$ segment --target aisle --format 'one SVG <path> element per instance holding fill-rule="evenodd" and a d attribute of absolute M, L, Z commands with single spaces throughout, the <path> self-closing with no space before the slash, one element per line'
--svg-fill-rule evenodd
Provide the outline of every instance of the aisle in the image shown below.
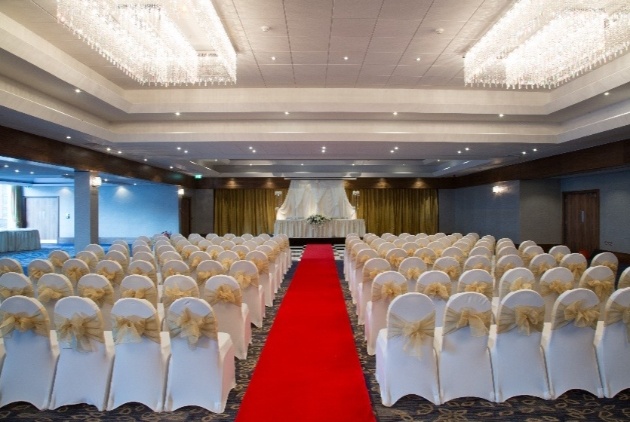
<path fill-rule="evenodd" d="M 330 245 L 308 245 L 278 312 L 236 418 L 236 422 L 285 421 L 344 421 L 362 422 L 375 420 L 361 367 L 354 344 L 353 335 Z"/>

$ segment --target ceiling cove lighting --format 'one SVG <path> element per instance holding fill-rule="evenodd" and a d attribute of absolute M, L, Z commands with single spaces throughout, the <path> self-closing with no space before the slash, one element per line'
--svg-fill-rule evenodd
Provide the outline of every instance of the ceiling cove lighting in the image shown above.
<path fill-rule="evenodd" d="M 465 55 L 464 63 L 466 85 L 501 86 L 512 88 L 554 88 L 626 52 L 630 46 L 630 9 L 627 0 L 518 0 Z"/>
<path fill-rule="evenodd" d="M 158 85 L 162 86 L 196 84 L 232 84 L 236 82 L 236 53 L 216 11 L 210 0 L 153 0 L 149 2 L 142 0 L 57 0 L 57 20 L 83 41 L 130 77 L 141 84 Z"/>

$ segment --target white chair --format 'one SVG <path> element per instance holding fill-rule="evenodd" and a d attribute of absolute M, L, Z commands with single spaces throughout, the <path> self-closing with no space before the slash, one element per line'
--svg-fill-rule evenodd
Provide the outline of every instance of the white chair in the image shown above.
<path fill-rule="evenodd" d="M 34 286 L 38 283 L 39 279 L 45 274 L 51 273 L 55 273 L 55 269 L 51 262 L 47 259 L 32 259 L 28 264 L 28 275 L 30 279 Z"/>
<path fill-rule="evenodd" d="M 412 256 L 404 259 L 400 264 L 398 268 L 398 272 L 402 274 L 407 280 L 407 291 L 411 292 L 415 290 L 417 281 L 419 276 L 423 273 L 427 271 L 426 265 L 423 260 L 417 257 Z"/>
<path fill-rule="evenodd" d="M 623 288 L 612 293 L 606 304 L 603 321 L 598 325 L 595 337 L 595 345 L 599 369 L 605 397 L 611 398 L 621 391 L 630 387 L 630 341 L 630 322 L 626 316 L 630 313 L 630 288 Z"/>
<path fill-rule="evenodd" d="M 563 293 L 574 288 L 573 276 L 571 271 L 563 267 L 555 267 L 546 271 L 541 277 L 538 285 L 540 293 L 545 303 L 545 322 L 550 322 L 553 314 L 553 307 L 558 297 Z"/>
<path fill-rule="evenodd" d="M 148 253 L 152 254 L 152 251 L 148 244 L 144 243 L 137 243 L 139 244 L 134 244 L 132 248 L 132 260 L 136 254 L 141 252 L 144 253 Z"/>
<path fill-rule="evenodd" d="M 211 256 L 209 257 L 213 260 L 217 260 L 219 254 L 225 250 L 220 246 L 218 245 L 212 245 L 206 249 L 206 252 Z"/>
<path fill-rule="evenodd" d="M 417 243 L 409 241 L 405 241 L 401 246 L 402 250 L 403 248 L 409 257 L 413 257 L 415 253 L 419 248 L 419 246 Z"/>
<path fill-rule="evenodd" d="M 487 271 L 480 269 L 466 270 L 460 277 L 457 286 L 456 292 L 460 293 L 463 292 L 477 292 L 482 294 L 487 297 L 490 302 L 493 298 L 493 280 L 491 275 Z"/>
<path fill-rule="evenodd" d="M 171 260 L 167 261 L 162 265 L 161 270 L 161 277 L 160 284 L 167 278 L 172 275 L 178 275 L 176 274 L 186 275 L 190 275 L 190 269 L 188 265 L 184 261 L 180 259 L 181 260 Z"/>
<path fill-rule="evenodd" d="M 533 273 L 537 283 L 535 290 L 539 291 L 538 283 L 542 275 L 546 271 L 557 266 L 557 263 L 554 257 L 550 254 L 546 253 L 542 253 L 537 255 L 531 259 L 528 267 L 532 273 Z"/>
<path fill-rule="evenodd" d="M 50 404 L 50 408 L 54 409 L 62 406 L 83 403 L 95 406 L 100 412 L 106 409 L 114 357 L 114 345 L 111 332 L 104 332 L 104 327 L 102 315 L 97 305 L 90 299 L 74 296 L 60 299 L 55 308 L 54 318 L 57 331 L 60 352 Z"/>
<path fill-rule="evenodd" d="M 40 410 L 48 409 L 59 352 L 56 337 L 51 335 L 49 318 L 44 308 L 36 299 L 18 295 L 7 298 L 0 305 L 0 335 L 2 335 L 6 354 L 0 377 L 0 406 L 15 402 L 22 401 L 30 403 Z"/>
<path fill-rule="evenodd" d="M 199 251 L 201 251 L 199 247 L 195 245 L 190 244 L 183 247 L 181 253 L 181 257 L 185 262 L 189 262 L 189 259 L 192 253 Z"/>
<path fill-rule="evenodd" d="M 150 263 L 155 267 L 156 263 L 155 257 L 152 252 L 143 251 L 139 251 L 134 253 L 132 257 L 129 265 L 131 265 L 134 261 L 143 260 L 141 261 L 146 261 Z"/>
<path fill-rule="evenodd" d="M 108 249 L 108 252 L 114 251 L 118 251 L 122 253 L 128 257 L 129 259 L 130 253 L 128 244 L 124 241 L 120 240 L 117 240 L 112 243 Z"/>
<path fill-rule="evenodd" d="M 442 251 L 441 257 L 451 257 L 455 259 L 461 267 L 464 263 L 466 256 L 463 250 L 455 246 L 449 246 Z"/>
<path fill-rule="evenodd" d="M 600 317 L 603 318 L 604 314 L 604 310 L 609 297 L 615 289 L 615 274 L 610 267 L 602 265 L 588 267 L 582 275 L 579 283 L 579 287 L 591 290 L 596 294 L 600 302 Z"/>
<path fill-rule="evenodd" d="M 549 255 L 550 254 L 555 258 L 557 263 L 560 264 L 560 263 L 564 257 L 565 256 L 571 253 L 570 249 L 567 246 L 563 245 L 556 245 L 552 247 L 551 247 L 549 251 Z"/>
<path fill-rule="evenodd" d="M 191 271 L 191 276 L 195 279 L 195 274 L 198 265 L 203 261 L 211 259 L 210 255 L 206 252 L 201 250 L 196 250 L 198 251 L 194 251 L 189 255 L 187 263 Z"/>
<path fill-rule="evenodd" d="M 72 258 L 65 261 L 62 267 L 61 274 L 65 275 L 72 283 L 75 288 L 79 279 L 85 275 L 91 272 L 89 267 L 87 263 L 80 259 Z"/>
<path fill-rule="evenodd" d="M 387 309 L 392 300 L 396 297 L 407 292 L 407 282 L 406 277 L 396 271 L 386 271 L 377 275 L 373 280 L 370 300 L 366 303 L 365 320 L 365 334 L 368 355 L 375 355 L 376 339 L 380 330 L 386 327 L 386 323 Z"/>
<path fill-rule="evenodd" d="M 463 267 L 463 271 L 474 269 L 482 269 L 492 274 L 492 264 L 491 259 L 484 255 L 480 254 L 478 255 L 472 255 L 468 257 L 464 263 Z"/>
<path fill-rule="evenodd" d="M 610 268 L 616 278 L 618 270 L 618 264 L 619 262 L 617 257 L 614 253 L 610 252 L 601 252 L 593 257 L 590 264 L 591 267 L 602 265 Z"/>
<path fill-rule="evenodd" d="M 418 278 L 415 291 L 422 293 L 431 299 L 435 312 L 435 327 L 442 327 L 445 307 L 452 293 L 452 284 L 449 276 L 444 272 L 436 270 L 432 270 L 425 272 Z"/>
<path fill-rule="evenodd" d="M 172 303 L 167 313 L 166 323 L 170 334 L 171 350 L 171 357 L 168 370 L 168 378 L 164 410 L 171 411 L 187 406 L 199 406 L 216 413 L 220 413 L 224 411 L 230 390 L 236 386 L 235 376 L 234 347 L 229 334 L 217 331 L 217 323 L 211 307 L 204 300 L 188 297 L 178 299 Z"/>
<path fill-rule="evenodd" d="M 358 299 L 358 288 L 363 279 L 363 269 L 366 262 L 370 259 L 379 257 L 377 251 L 369 247 L 365 248 L 363 246 L 354 248 L 353 253 L 356 251 L 356 255 L 354 259 L 352 259 L 351 270 L 349 282 L 349 287 L 353 302 L 356 304 Z"/>
<path fill-rule="evenodd" d="M 518 247 L 518 252 L 520 256 L 522 256 L 527 248 L 533 246 L 537 246 L 536 242 L 532 240 L 525 240 L 520 243 Z"/>
<path fill-rule="evenodd" d="M 230 250 L 225 250 L 221 252 L 220 252 L 216 260 L 222 264 L 226 271 L 229 271 L 230 268 L 233 263 L 239 260 L 239 259 L 238 255 L 234 252 Z"/>
<path fill-rule="evenodd" d="M 532 272 L 528 268 L 521 267 L 512 269 L 505 272 L 499 281 L 499 299 L 502 300 L 508 293 L 520 290 L 535 290 L 535 278 Z"/>
<path fill-rule="evenodd" d="M 358 324 L 363 325 L 365 322 L 365 313 L 367 304 L 371 297 L 373 279 L 379 274 L 391 270 L 391 266 L 387 260 L 383 258 L 372 258 L 367 260 L 363 267 L 363 272 L 361 281 L 357 286 L 357 308 Z"/>
<path fill-rule="evenodd" d="M 542 254 L 544 254 L 544 250 L 540 246 L 536 245 L 532 245 L 527 247 L 521 252 L 521 257 L 525 266 L 529 267 L 531 260 L 536 256 Z"/>
<path fill-rule="evenodd" d="M 115 250 L 109 250 L 105 255 L 104 259 L 109 260 L 115 261 L 119 263 L 123 269 L 124 272 L 127 273 L 130 260 L 129 256 L 119 250 L 113 249 Z"/>
<path fill-rule="evenodd" d="M 445 311 L 444 326 L 440 329 L 436 329 L 435 343 L 438 356 L 438 368 L 441 402 L 443 403 L 455 398 L 472 396 L 494 401 L 494 390 L 491 363 L 488 347 L 489 330 L 492 320 L 491 304 L 487 297 L 480 293 L 472 292 L 455 293 L 447 303 Z"/>
<path fill-rule="evenodd" d="M 470 250 L 469 254 L 469 258 L 475 256 L 483 256 L 489 259 L 491 259 L 493 254 L 492 253 L 491 249 L 483 245 L 477 245 Z"/>
<path fill-rule="evenodd" d="M 51 273 L 50 274 L 46 274 L 41 277 L 37 286 L 37 299 L 45 308 L 48 315 L 53 317 L 55 306 L 60 299 L 74 295 L 74 287 L 68 278 L 61 274 Z M 55 327 L 54 317 L 51 321 L 51 326 L 53 330 Z"/>
<path fill-rule="evenodd" d="M 152 304 L 143 299 L 129 298 L 122 298 L 117 301 L 112 309 L 112 332 L 115 345 L 115 357 L 107 409 L 111 410 L 130 402 L 138 402 L 157 412 L 163 409 L 168 360 L 170 355 L 170 340 L 167 332 L 160 332 L 159 323 L 155 309 Z"/>
<path fill-rule="evenodd" d="M 579 288 L 562 293 L 557 299 L 553 309 L 551 324 L 546 325 L 543 332 L 542 345 L 545 355 L 551 395 L 554 400 L 567 391 L 573 389 L 579 389 L 587 391 L 601 398 L 603 393 L 594 346 L 594 338 L 599 312 L 599 301 L 595 293 L 588 289 Z"/>
<path fill-rule="evenodd" d="M 77 252 L 75 258 L 84 261 L 88 266 L 90 270 L 90 272 L 94 272 L 96 268 L 96 265 L 99 261 L 99 259 L 95 253 L 87 250 L 84 250 Z"/>
<path fill-rule="evenodd" d="M 198 286 L 196 282 L 192 277 L 183 275 L 175 275 L 167 277 L 163 284 L 162 305 L 163 303 L 164 316 L 168 315 L 168 310 L 174 301 L 181 298 L 190 297 L 199 298 L 200 294 Z"/>
<path fill-rule="evenodd" d="M 128 275 L 143 275 L 149 277 L 157 287 L 158 283 L 159 285 L 155 266 L 153 260 L 149 261 L 139 259 L 131 261 L 127 269 Z"/>
<path fill-rule="evenodd" d="M 452 285 L 452 290 L 455 291 L 457 284 L 459 278 L 462 273 L 461 266 L 459 262 L 455 258 L 451 257 L 438 257 L 435 261 L 432 267 L 433 270 L 437 270 L 442 271 L 449 275 Z"/>
<path fill-rule="evenodd" d="M 496 281 L 500 280 L 504 273 L 509 270 L 515 268 L 524 267 L 524 264 L 522 258 L 516 254 L 509 254 L 499 257 L 497 255 L 494 271 L 494 277 Z"/>
<path fill-rule="evenodd" d="M 438 256 L 431 248 L 427 247 L 421 247 L 415 251 L 414 256 L 421 258 L 425 263 L 428 269 L 432 269 L 433 265 L 436 260 Z"/>
<path fill-rule="evenodd" d="M 282 276 L 281 266 L 280 262 L 278 258 L 278 252 L 272 246 L 268 245 L 260 245 L 255 249 L 262 252 L 267 256 L 269 263 L 269 270 L 271 277 L 274 294 L 277 293 L 282 281 L 283 275 Z"/>
<path fill-rule="evenodd" d="M 376 348 L 376 379 L 379 384 L 381 400 L 384 406 L 392 406 L 402 397 L 409 394 L 413 394 L 424 398 L 437 405 L 441 403 L 438 380 L 437 356 L 434 348 L 435 312 L 431 299 L 421 293 L 411 292 L 395 298 L 389 306 L 387 320 L 387 327 L 379 332 Z"/>
<path fill-rule="evenodd" d="M 630 267 L 627 267 L 622 273 L 619 278 L 618 286 L 618 290 L 626 287 L 630 287 Z"/>
<path fill-rule="evenodd" d="M 71 258 L 66 251 L 60 250 L 53 250 L 48 254 L 48 258 L 57 273 L 61 273 L 62 267 L 64 262 Z"/>
<path fill-rule="evenodd" d="M 235 357 L 242 360 L 247 358 L 248 348 L 251 341 L 251 324 L 248 305 L 242 302 L 242 293 L 239 284 L 233 277 L 226 275 L 216 275 L 208 279 L 205 283 L 204 289 L 202 294 L 204 299 L 208 302 L 213 309 L 218 325 L 218 331 L 229 333 L 235 348 Z"/>
<path fill-rule="evenodd" d="M 97 263 L 95 273 L 103 276 L 109 281 L 113 288 L 116 293 L 119 293 L 120 287 L 122 281 L 125 276 L 125 272 L 120 263 L 116 261 L 110 260 L 102 260 Z"/>
<path fill-rule="evenodd" d="M 559 266 L 567 268 L 571 271 L 574 277 L 574 285 L 577 286 L 583 274 L 587 267 L 587 260 L 582 254 L 578 253 L 571 253 L 564 256 L 561 261 Z"/>
<path fill-rule="evenodd" d="M 111 331 L 111 310 L 116 299 L 117 298 L 114 289 L 110 283 L 104 276 L 97 274 L 87 274 L 81 278 L 77 284 L 77 292 L 80 297 L 87 298 L 93 301 L 100 309 L 103 320 L 103 329 L 106 331 Z"/>
<path fill-rule="evenodd" d="M 243 301 L 249 307 L 250 318 L 251 322 L 258 328 L 262 327 L 265 313 L 264 295 L 263 288 L 259 282 L 258 270 L 256 266 L 253 262 L 242 260 L 238 260 L 232 264 L 228 273 L 231 276 L 237 281 L 241 289 Z"/>
<path fill-rule="evenodd" d="M 95 254 L 98 260 L 100 260 L 104 259 L 105 253 L 105 252 L 102 246 L 98 244 L 89 244 L 83 248 L 85 249 L 83 250 L 91 252 Z"/>
<path fill-rule="evenodd" d="M 12 272 L 23 274 L 24 272 L 21 264 L 15 259 L 7 257 L 2 257 L 0 260 L 0 275 L 5 273 Z"/>
<path fill-rule="evenodd" d="M 496 254 L 496 257 L 499 258 L 508 255 L 515 255 L 520 256 L 517 248 L 510 244 L 502 244 L 502 246 L 498 247 Z"/>
<path fill-rule="evenodd" d="M 551 398 L 547 376 L 544 355 L 541 346 L 541 341 L 544 324 L 544 301 L 538 293 L 532 290 L 520 290 L 507 294 L 501 301 L 497 315 L 496 325 L 492 326 L 489 341 L 495 392 L 495 400 L 500 403 L 514 396 L 528 395 L 547 399 Z"/>
<path fill-rule="evenodd" d="M 402 261 L 408 257 L 406 251 L 401 248 L 395 248 L 391 249 L 387 251 L 385 258 L 390 264 L 392 270 L 397 271 L 399 266 L 402 262 Z"/>
<path fill-rule="evenodd" d="M 151 303 L 156 310 L 158 309 L 158 294 L 157 289 L 153 282 L 148 277 L 140 275 L 127 275 L 122 281 L 120 287 L 120 298 L 130 298 L 145 299 L 150 303 Z"/>
<path fill-rule="evenodd" d="M 266 306 L 271 307 L 273 306 L 273 302 L 275 295 L 273 287 L 273 283 L 269 269 L 269 262 L 265 253 L 261 251 L 253 250 L 245 255 L 245 259 L 251 262 L 257 267 L 259 283 L 262 286 L 264 302 Z"/>
<path fill-rule="evenodd" d="M 0 275 L 0 301 L 4 301 L 10 297 L 21 295 L 21 296 L 34 297 L 34 291 L 33 286 L 29 278 L 25 274 L 14 272 L 7 272 Z"/>
<path fill-rule="evenodd" d="M 206 260 L 208 261 L 203 261 L 197 266 L 196 277 L 196 281 L 198 285 L 201 295 L 206 281 L 213 276 L 227 274 L 227 270 L 221 265 L 221 263 L 215 260 Z"/>

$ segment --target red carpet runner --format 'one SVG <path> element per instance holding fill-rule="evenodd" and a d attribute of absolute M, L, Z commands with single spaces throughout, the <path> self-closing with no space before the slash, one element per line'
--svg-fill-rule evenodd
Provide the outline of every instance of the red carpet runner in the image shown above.
<path fill-rule="evenodd" d="M 327 422 L 354 422 L 375 421 L 361 366 L 355 348 L 352 331 L 334 261 L 331 245 L 308 245 L 278 312 L 241 405 L 236 422 L 259 422 L 263 421 L 284 422 L 304 422 L 308 421 Z"/>

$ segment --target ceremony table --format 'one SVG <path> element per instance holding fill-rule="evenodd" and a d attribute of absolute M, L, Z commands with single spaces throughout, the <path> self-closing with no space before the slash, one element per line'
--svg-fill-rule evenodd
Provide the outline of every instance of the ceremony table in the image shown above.
<path fill-rule="evenodd" d="M 344 237 L 348 234 L 355 233 L 361 236 L 365 235 L 365 221 L 362 219 L 334 219 L 319 225 L 309 224 L 306 219 L 294 219 L 290 220 L 276 220 L 274 224 L 274 234 L 285 234 L 293 238 L 323 238 Z"/>
<path fill-rule="evenodd" d="M 34 229 L 14 229 L 12 230 L 0 230 L 0 252 L 31 250 L 41 249 L 39 230 Z"/>

